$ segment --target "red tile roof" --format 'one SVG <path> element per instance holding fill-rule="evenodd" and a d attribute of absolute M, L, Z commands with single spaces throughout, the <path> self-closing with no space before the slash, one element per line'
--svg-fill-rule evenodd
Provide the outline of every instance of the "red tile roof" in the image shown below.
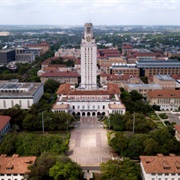
<path fill-rule="evenodd" d="M 151 57 L 156 57 L 156 53 L 148 52 L 144 53 L 137 53 L 136 56 L 141 57 L 148 56 L 146 57 L 153 56 Z"/>
<path fill-rule="evenodd" d="M 79 77 L 80 76 L 77 72 L 67 71 L 56 72 L 52 71 L 54 72 L 45 72 L 45 73 L 40 76 L 42 77 Z"/>
<path fill-rule="evenodd" d="M 73 85 L 66 83 L 65 84 L 61 84 L 58 89 L 57 92 L 57 94 L 68 94 L 70 91 L 70 87 Z"/>
<path fill-rule="evenodd" d="M 28 168 L 28 166 L 33 165 L 36 159 L 36 156 L 32 156 L 20 157 L 17 155 L 13 155 L 12 157 L 8 157 L 5 155 L 1 155 L 0 158 L 0 174 L 23 174 L 28 173 L 31 171 Z"/>
<path fill-rule="evenodd" d="M 26 46 L 31 47 L 37 46 L 35 47 L 41 46 L 45 46 L 49 47 L 49 44 L 43 43 L 41 44 L 26 44 Z"/>
<path fill-rule="evenodd" d="M 9 116 L 0 116 L 0 131 L 3 129 L 10 120 L 12 118 Z"/>
<path fill-rule="evenodd" d="M 131 78 L 137 78 L 139 77 L 135 75 L 123 74 L 124 75 L 110 74 L 102 73 L 101 72 L 100 77 L 107 77 L 107 80 L 119 80 L 119 81 L 123 80 L 127 80 Z"/>
<path fill-rule="evenodd" d="M 175 156 L 174 154 L 170 154 L 170 156 L 164 156 L 161 154 L 157 156 L 140 156 L 141 161 L 144 168 L 145 172 L 149 174 L 150 173 L 180 173 L 180 156 Z"/>
<path fill-rule="evenodd" d="M 129 44 L 125 44 L 127 45 L 123 45 L 122 48 L 123 49 L 133 49 L 133 47 Z"/>
<path fill-rule="evenodd" d="M 178 124 L 174 125 L 175 128 L 178 133 L 180 134 L 180 124 Z"/>
<path fill-rule="evenodd" d="M 121 93 L 119 88 L 117 84 L 108 83 L 107 86 L 107 90 L 100 89 L 98 90 L 78 90 L 80 89 L 74 90 L 70 90 L 71 85 L 69 84 L 64 84 L 60 85 L 59 90 L 58 88 L 57 94 L 72 95 L 104 95 L 119 94 Z"/>
<path fill-rule="evenodd" d="M 163 90 L 159 90 L 149 91 L 148 93 L 148 97 L 153 98 L 180 98 L 180 90 L 165 90 L 161 89 Z"/>
<path fill-rule="evenodd" d="M 109 95 L 111 94 L 107 91 L 101 90 L 73 90 L 75 91 L 71 91 L 68 95 Z"/>

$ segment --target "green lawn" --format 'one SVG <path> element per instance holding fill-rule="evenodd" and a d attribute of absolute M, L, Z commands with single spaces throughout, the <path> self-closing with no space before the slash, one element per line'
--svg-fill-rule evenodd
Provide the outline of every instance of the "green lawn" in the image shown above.
<path fill-rule="evenodd" d="M 161 123 L 163 122 L 157 122 L 156 124 L 158 129 L 162 129 L 166 127 Z"/>

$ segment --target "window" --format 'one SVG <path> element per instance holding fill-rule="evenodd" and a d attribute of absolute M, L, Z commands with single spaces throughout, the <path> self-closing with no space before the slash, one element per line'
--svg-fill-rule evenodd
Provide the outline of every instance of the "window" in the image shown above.
<path fill-rule="evenodd" d="M 150 174 L 153 176 L 156 174 L 154 173 Z"/>
<path fill-rule="evenodd" d="M 103 104 L 103 109 L 105 109 L 105 106 Z"/>

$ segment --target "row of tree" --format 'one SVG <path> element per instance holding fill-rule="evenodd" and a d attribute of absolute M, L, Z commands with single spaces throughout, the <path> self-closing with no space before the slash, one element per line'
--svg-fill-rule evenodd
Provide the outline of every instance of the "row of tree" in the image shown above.
<path fill-rule="evenodd" d="M 0 154 L 8 154 L 6 155 L 18 154 L 22 156 L 27 156 L 31 155 L 38 156 L 43 152 L 50 152 L 50 153 L 55 155 L 64 154 L 68 149 L 68 145 L 66 137 L 65 140 L 58 135 L 52 134 L 39 134 L 23 133 L 19 133 L 13 132 L 8 134 L 7 134 L 0 145 Z"/>
<path fill-rule="evenodd" d="M 166 155 L 170 153 L 180 154 L 179 153 L 180 146 L 180 142 L 178 142 L 174 136 L 174 131 L 172 131 L 172 128 L 166 128 L 162 129 L 156 130 L 147 134 L 137 134 L 127 137 L 129 136 L 124 135 L 121 133 L 116 133 L 114 139 L 113 137 L 110 141 L 110 145 L 115 152 L 122 156 L 133 158 L 134 157 L 138 157 L 141 155 L 156 155 L 157 153 L 161 153 Z"/>
<path fill-rule="evenodd" d="M 128 111 L 125 115 L 117 114 L 111 114 L 109 118 L 109 123 L 107 120 L 106 124 L 110 123 L 110 127 L 112 130 L 119 131 L 132 131 L 133 129 L 133 122 L 134 124 L 134 131 L 137 132 L 142 133 L 147 132 L 151 130 L 155 129 L 156 126 L 154 122 L 149 119 L 147 119 L 142 113 L 138 113 L 130 114 Z"/>

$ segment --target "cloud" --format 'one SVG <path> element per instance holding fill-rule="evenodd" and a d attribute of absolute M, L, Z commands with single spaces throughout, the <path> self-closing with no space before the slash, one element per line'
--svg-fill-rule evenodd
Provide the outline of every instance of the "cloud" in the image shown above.
<path fill-rule="evenodd" d="M 96 24 L 146 24 L 154 22 L 157 24 L 180 24 L 180 20 L 177 18 L 174 21 L 174 17 L 180 17 L 180 1 L 178 0 L 0 0 L 0 22 L 3 24 L 20 24 L 18 23 L 27 24 L 68 24 L 73 25 L 78 24 L 82 24 L 90 19 Z M 159 16 L 163 13 L 163 17 Z"/>

